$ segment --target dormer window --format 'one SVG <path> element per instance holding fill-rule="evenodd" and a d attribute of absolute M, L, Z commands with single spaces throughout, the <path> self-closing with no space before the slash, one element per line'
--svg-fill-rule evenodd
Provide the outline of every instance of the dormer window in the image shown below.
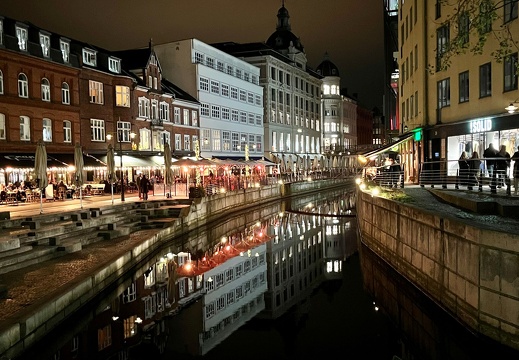
<path fill-rule="evenodd" d="M 45 58 L 48 58 L 50 55 L 50 37 L 48 34 L 40 33 L 39 37 L 40 41 L 40 45 L 42 49 L 42 53 Z"/>
<path fill-rule="evenodd" d="M 65 63 L 69 63 L 70 47 L 70 42 L 66 40 L 62 39 L 60 39 L 60 47 L 62 55 L 63 62 Z"/>
<path fill-rule="evenodd" d="M 89 49 L 85 49 L 87 48 L 83 49 L 83 63 L 87 65 L 96 66 L 96 51 Z"/>
<path fill-rule="evenodd" d="M 121 70 L 120 64 L 120 60 L 115 58 L 109 58 L 109 70 L 112 72 L 116 73 L 120 73 L 120 68 Z"/>
<path fill-rule="evenodd" d="M 3 43 L 3 19 L 0 19 L 0 45 L 4 44 Z"/>
<path fill-rule="evenodd" d="M 27 45 L 28 33 L 27 29 L 19 26 L 16 26 L 16 34 L 18 41 L 18 45 L 20 50 L 25 51 L 27 50 Z"/>

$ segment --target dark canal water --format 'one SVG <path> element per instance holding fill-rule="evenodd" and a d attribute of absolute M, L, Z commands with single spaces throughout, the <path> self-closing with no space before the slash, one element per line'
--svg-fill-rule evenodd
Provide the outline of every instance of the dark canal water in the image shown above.
<path fill-rule="evenodd" d="M 209 291 L 182 298 L 180 294 L 189 293 L 193 284 L 187 281 L 187 289 L 179 290 L 180 276 L 169 273 L 166 279 L 159 270 L 164 257 L 160 254 L 123 279 L 118 287 L 100 295 L 96 304 L 79 312 L 20 359 L 217 359 L 269 359 L 322 358 L 329 357 L 375 359 L 518 359 L 519 353 L 471 334 L 367 249 L 359 244 L 354 213 L 355 195 L 346 191 L 335 191 L 295 199 L 289 203 L 279 203 L 229 219 L 196 234 L 199 238 L 195 243 L 206 243 L 205 251 L 189 249 L 190 239 L 163 249 L 164 254 L 174 252 L 178 263 L 183 253 L 193 252 L 192 258 L 202 259 L 200 253 L 213 255 L 226 244 L 236 244 L 253 236 L 268 236 L 268 241 L 248 254 L 265 251 L 252 266 L 250 283 L 242 286 L 238 279 L 246 279 L 246 274 L 230 276 L 226 269 L 222 289 L 234 280 L 232 291 L 212 299 Z M 218 276 L 205 273 L 205 284 L 214 277 L 218 291 Z M 247 289 L 255 295 L 245 303 Z M 238 288 L 246 294 L 239 299 Z"/>

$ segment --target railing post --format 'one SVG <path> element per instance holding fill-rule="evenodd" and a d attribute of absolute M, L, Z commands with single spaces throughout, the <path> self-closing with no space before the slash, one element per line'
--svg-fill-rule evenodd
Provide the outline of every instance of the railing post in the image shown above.
<path fill-rule="evenodd" d="M 445 161 L 440 164 L 441 170 L 440 168 L 440 172 L 442 180 L 442 188 L 445 189 L 447 188 L 447 162 Z"/>
<path fill-rule="evenodd" d="M 460 171 L 458 168 L 457 173 L 455 187 L 456 190 L 460 189 L 459 188 L 459 181 Z"/>
<path fill-rule="evenodd" d="M 482 170 L 481 169 L 480 174 L 478 187 L 478 191 L 481 192 L 482 192 L 483 181 L 483 177 L 484 171 Z"/>
<path fill-rule="evenodd" d="M 492 173 L 490 189 L 493 194 L 497 193 L 496 184 L 497 181 L 496 176 L 496 171 L 494 166 Z"/>

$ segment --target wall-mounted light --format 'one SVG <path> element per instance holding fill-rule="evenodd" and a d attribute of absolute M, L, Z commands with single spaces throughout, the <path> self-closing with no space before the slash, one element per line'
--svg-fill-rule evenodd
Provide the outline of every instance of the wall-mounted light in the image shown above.
<path fill-rule="evenodd" d="M 506 108 L 505 106 L 505 110 L 509 111 L 507 112 L 509 113 L 513 113 L 518 110 L 518 107 L 514 104 L 518 102 L 513 101 L 515 102 L 510 103 Z"/>

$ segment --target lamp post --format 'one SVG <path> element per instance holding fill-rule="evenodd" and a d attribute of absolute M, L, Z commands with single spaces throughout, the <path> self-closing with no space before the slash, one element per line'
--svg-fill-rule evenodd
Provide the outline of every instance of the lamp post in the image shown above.
<path fill-rule="evenodd" d="M 117 135 L 117 139 L 113 139 L 119 144 L 120 168 L 121 168 L 121 201 L 124 202 L 125 200 L 125 196 L 124 191 L 125 193 L 124 185 L 123 164 L 122 140 L 122 131 L 121 134 L 118 130 Z M 136 135 L 135 133 L 131 132 L 130 135 L 132 142 Z M 106 137 L 109 141 L 113 138 L 112 134 L 107 134 Z"/>

